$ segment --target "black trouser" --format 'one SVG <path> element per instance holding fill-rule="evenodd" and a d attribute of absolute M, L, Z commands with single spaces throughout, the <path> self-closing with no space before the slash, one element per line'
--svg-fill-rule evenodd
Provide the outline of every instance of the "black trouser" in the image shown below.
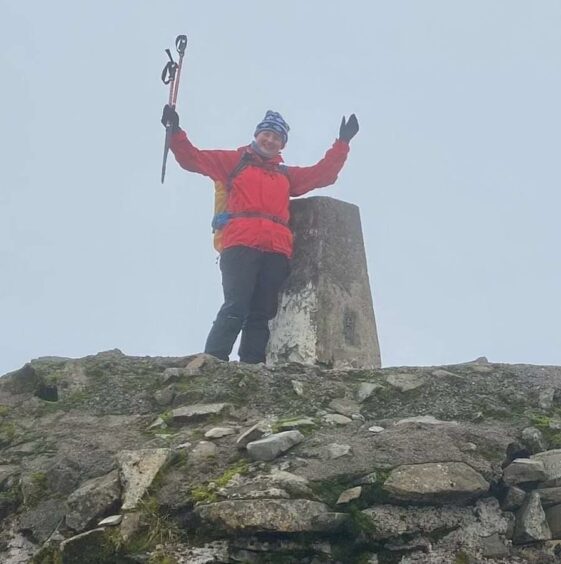
<path fill-rule="evenodd" d="M 228 360 L 234 344 L 241 330 L 242 334 L 239 352 L 240 361 L 248 363 L 265 362 L 265 351 L 270 336 L 268 323 L 276 314 L 278 306 L 278 294 L 289 273 L 289 262 L 287 257 L 281 254 L 263 251 L 245 246 L 230 247 L 223 251 L 220 258 L 224 302 L 209 333 L 205 347 L 205 352 L 223 360 Z"/>

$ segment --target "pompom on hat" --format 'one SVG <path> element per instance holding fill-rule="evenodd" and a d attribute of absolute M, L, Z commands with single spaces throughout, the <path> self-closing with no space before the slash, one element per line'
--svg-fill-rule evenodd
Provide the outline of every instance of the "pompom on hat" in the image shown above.
<path fill-rule="evenodd" d="M 283 146 L 286 145 L 290 128 L 283 118 L 280 113 L 268 110 L 264 118 L 257 126 L 254 135 L 255 136 L 262 131 L 272 131 L 280 135 L 283 141 Z"/>

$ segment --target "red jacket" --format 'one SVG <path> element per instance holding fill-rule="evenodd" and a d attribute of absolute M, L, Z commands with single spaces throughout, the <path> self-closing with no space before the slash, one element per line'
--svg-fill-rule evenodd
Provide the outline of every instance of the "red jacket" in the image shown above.
<path fill-rule="evenodd" d="M 289 197 L 302 195 L 314 189 L 334 184 L 350 150 L 347 142 L 337 140 L 317 164 L 307 167 L 288 166 L 281 172 L 277 166 L 283 161 L 280 155 L 270 159 L 264 159 L 249 146 L 242 147 L 236 150 L 200 150 L 191 144 L 184 131 L 180 130 L 174 134 L 171 140 L 171 149 L 182 168 L 210 177 L 215 183 L 217 206 L 230 212 L 257 212 L 277 217 L 285 223 L 289 221 Z M 240 245 L 283 254 L 289 258 L 292 254 L 293 235 L 285 224 L 261 217 L 234 217 L 228 221 L 215 245 L 218 250 Z M 230 190 L 226 189 L 228 177 L 239 163 L 244 153 L 250 153 L 250 163 L 233 179 Z"/>

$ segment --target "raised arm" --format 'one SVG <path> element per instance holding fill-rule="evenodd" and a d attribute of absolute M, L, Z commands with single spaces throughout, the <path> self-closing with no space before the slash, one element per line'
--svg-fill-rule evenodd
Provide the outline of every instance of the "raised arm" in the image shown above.
<path fill-rule="evenodd" d="M 349 151 L 349 143 L 352 138 L 358 131 L 358 121 L 353 113 L 347 123 L 344 117 L 340 128 L 339 137 L 321 160 L 313 166 L 303 167 L 297 167 L 289 166 L 287 170 L 287 174 L 290 184 L 290 192 L 291 196 L 300 196 L 314 189 L 331 185 L 336 181 L 337 177 L 345 162 Z"/>
<path fill-rule="evenodd" d="M 240 158 L 237 150 L 201 150 L 194 146 L 188 138 L 185 132 L 179 126 L 179 117 L 173 108 L 166 106 L 163 113 L 162 122 L 166 121 L 171 124 L 173 131 L 170 144 L 170 148 L 174 155 L 176 160 L 180 166 L 186 170 L 204 175 L 216 181 L 225 181 L 231 171 L 236 165 Z"/>

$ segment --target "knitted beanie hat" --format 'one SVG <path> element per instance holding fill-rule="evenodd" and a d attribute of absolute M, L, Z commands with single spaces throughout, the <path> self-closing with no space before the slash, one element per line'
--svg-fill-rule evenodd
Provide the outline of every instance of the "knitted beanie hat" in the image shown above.
<path fill-rule="evenodd" d="M 262 131 L 272 131 L 280 135 L 283 140 L 283 147 L 286 143 L 288 138 L 289 126 L 282 117 L 280 113 L 268 110 L 264 118 L 257 126 L 254 134 L 255 136 Z"/>

